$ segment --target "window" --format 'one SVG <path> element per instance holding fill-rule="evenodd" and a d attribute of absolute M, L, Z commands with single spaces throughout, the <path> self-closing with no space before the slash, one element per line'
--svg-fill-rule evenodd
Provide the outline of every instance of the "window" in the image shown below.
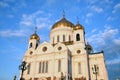
<path fill-rule="evenodd" d="M 65 35 L 63 35 L 63 42 L 65 42 Z"/>
<path fill-rule="evenodd" d="M 45 71 L 47 74 L 48 70 L 48 61 L 46 61 L 46 67 Z"/>
<path fill-rule="evenodd" d="M 78 66 L 78 74 L 81 74 L 81 63 L 79 61 Z"/>
<path fill-rule="evenodd" d="M 30 55 L 34 54 L 32 53 L 34 52 L 30 51 Z"/>
<path fill-rule="evenodd" d="M 58 50 L 61 50 L 63 48 L 60 46 L 59 45 Z"/>
<path fill-rule="evenodd" d="M 29 62 L 27 70 L 28 68 L 27 73 L 28 74 L 30 74 L 30 70 L 31 64 Z"/>
<path fill-rule="evenodd" d="M 42 67 L 42 73 L 44 73 L 44 68 L 45 62 L 43 62 Z"/>
<path fill-rule="evenodd" d="M 98 76 L 99 74 L 99 69 L 98 65 L 94 65 L 92 68 L 93 74 L 96 74 L 96 72 Z"/>
<path fill-rule="evenodd" d="M 69 41 L 71 41 L 71 36 L 69 34 Z"/>
<path fill-rule="evenodd" d="M 76 34 L 76 41 L 80 41 L 80 34 Z"/>
<path fill-rule="evenodd" d="M 71 71 L 71 63 L 69 59 L 68 61 L 68 72 L 70 75 Z"/>
<path fill-rule="evenodd" d="M 44 62 L 40 62 L 39 65 L 39 73 L 47 73 L 48 71 L 48 61 L 42 61 Z"/>
<path fill-rule="evenodd" d="M 39 64 L 39 73 L 41 73 L 41 61 Z"/>
<path fill-rule="evenodd" d="M 59 36 L 57 36 L 57 42 L 59 42 Z"/>
<path fill-rule="evenodd" d="M 32 43 L 31 42 L 29 48 L 33 47 L 32 46 Z"/>
<path fill-rule="evenodd" d="M 37 42 L 35 49 L 38 47 L 38 43 Z"/>
<path fill-rule="evenodd" d="M 43 52 L 46 52 L 47 51 L 47 47 L 46 46 L 42 48 Z"/>
<path fill-rule="evenodd" d="M 58 60 L 58 72 L 62 71 L 61 70 L 61 60 Z"/>
<path fill-rule="evenodd" d="M 77 53 L 80 54 L 81 52 L 81 50 L 77 50 Z"/>

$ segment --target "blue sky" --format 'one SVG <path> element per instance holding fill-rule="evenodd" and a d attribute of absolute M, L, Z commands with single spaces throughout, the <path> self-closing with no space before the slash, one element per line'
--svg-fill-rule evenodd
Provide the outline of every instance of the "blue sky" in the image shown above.
<path fill-rule="evenodd" d="M 28 44 L 29 36 L 34 33 L 34 29 L 36 25 L 38 28 L 37 32 L 41 39 L 41 42 L 46 41 L 50 42 L 49 41 L 49 36 L 50 30 L 52 25 L 61 18 L 62 18 L 62 13 L 64 9 L 65 13 L 65 17 L 70 21 L 75 24 L 77 23 L 77 17 L 79 18 L 79 22 L 85 27 L 86 38 L 86 42 L 89 42 L 93 47 L 95 52 L 98 51 L 104 50 L 105 59 L 107 67 L 109 78 L 109 80 L 115 80 L 115 78 L 119 76 L 120 78 L 120 25 L 120 1 L 118 0 L 0 0 L 0 52 L 0 64 L 1 62 L 0 69 L 0 80 L 12 80 L 14 76 L 15 75 L 19 76 L 19 71 L 18 66 L 21 64 L 22 58 L 27 48 Z"/>

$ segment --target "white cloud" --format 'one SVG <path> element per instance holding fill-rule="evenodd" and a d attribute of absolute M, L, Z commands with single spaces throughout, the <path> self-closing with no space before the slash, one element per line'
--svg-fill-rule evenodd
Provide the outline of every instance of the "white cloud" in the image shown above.
<path fill-rule="evenodd" d="M 90 4 L 93 4 L 99 1 L 100 0 L 88 0 Z"/>
<path fill-rule="evenodd" d="M 93 13 L 87 13 L 86 17 L 92 17 L 93 15 Z"/>
<path fill-rule="evenodd" d="M 24 20 L 26 21 L 21 21 L 20 24 L 22 25 L 29 26 L 33 26 L 33 22 L 30 20 Z"/>
<path fill-rule="evenodd" d="M 42 17 L 44 16 L 44 13 L 43 12 L 39 10 L 40 11 L 37 11 L 31 14 L 24 14 L 23 13 L 22 18 L 20 22 L 20 25 L 29 26 L 37 26 L 39 28 L 48 27 L 49 21 L 50 23 L 49 19 L 48 19 L 50 14 L 49 13 L 46 17 Z"/>
<path fill-rule="evenodd" d="M 99 13 L 103 12 L 103 9 L 97 6 L 94 5 L 90 7 L 92 11 Z"/>
<path fill-rule="evenodd" d="M 89 24 L 89 21 L 86 17 L 85 22 L 87 24 Z"/>
<path fill-rule="evenodd" d="M 43 28 L 47 27 L 46 23 L 40 23 L 36 24 L 37 27 L 41 29 L 42 28 Z"/>
<path fill-rule="evenodd" d="M 90 44 L 94 45 L 94 51 L 98 51 L 103 50 L 105 53 L 105 59 L 108 61 L 110 61 L 106 63 L 111 64 L 109 63 L 113 64 L 118 63 L 119 60 L 120 62 L 120 58 L 118 59 L 115 58 L 119 56 L 120 56 L 119 52 L 120 54 L 120 37 L 118 36 L 119 32 L 119 30 L 115 28 L 111 28 L 110 25 L 105 25 L 105 29 L 103 31 L 103 29 L 98 31 L 97 29 L 93 34 L 91 31 L 92 35 L 91 36 L 87 35 L 87 41 L 91 43 Z"/>
<path fill-rule="evenodd" d="M 24 31 L 20 30 L 3 30 L 5 31 L 0 31 L 0 36 L 6 37 L 10 37 L 13 36 L 18 37 L 25 36 Z"/>
<path fill-rule="evenodd" d="M 43 17 L 40 17 L 36 19 L 36 26 L 39 28 L 49 28 L 51 26 L 49 24 L 50 22 L 47 17 L 41 18 Z"/>
<path fill-rule="evenodd" d="M 15 16 L 11 14 L 7 14 L 9 15 L 5 15 L 9 18 L 13 18 Z"/>
<path fill-rule="evenodd" d="M 9 7 L 9 4 L 5 2 L 0 1 L 0 7 Z"/>
<path fill-rule="evenodd" d="M 33 18 L 34 18 L 31 14 L 30 16 L 25 14 L 22 15 L 22 20 L 20 21 L 20 25 L 31 26 L 33 26 Z"/>
<path fill-rule="evenodd" d="M 93 33 L 97 31 L 97 29 L 93 29 L 92 32 Z"/>
<path fill-rule="evenodd" d="M 114 39 L 112 38 L 118 33 L 118 29 L 113 29 L 109 27 L 109 24 L 107 28 L 106 26 L 104 31 L 100 31 L 96 34 L 94 34 L 86 39 L 88 40 L 88 41 L 92 43 L 94 42 L 95 44 L 104 45 L 106 44 L 106 40 L 110 39 Z M 97 31 L 96 30 L 96 32 L 97 32 Z"/>
<path fill-rule="evenodd" d="M 54 4 L 56 1 L 57 0 L 47 0 L 46 3 L 50 5 Z"/>
<path fill-rule="evenodd" d="M 33 29 L 33 27 L 37 26 L 39 30 L 40 29 L 43 28 L 47 29 L 51 27 L 50 26 L 51 21 L 49 21 L 50 14 L 44 15 L 44 13 L 43 12 L 39 10 L 40 11 L 37 11 L 31 14 L 23 14 L 21 18 L 21 21 L 19 23 L 19 30 L 11 30 L 11 29 L 0 31 L 0 36 L 5 37 L 13 37 L 11 36 L 19 37 L 23 37 L 28 35 L 29 33 L 29 36 L 31 31 L 34 32 Z M 14 17 L 12 15 L 8 15 L 8 17 Z"/>
<path fill-rule="evenodd" d="M 104 2 L 112 4 L 110 3 L 113 3 L 112 0 L 103 0 Z"/>
<path fill-rule="evenodd" d="M 88 7 L 91 11 L 99 13 L 103 12 L 103 8 L 99 7 L 95 5 L 91 6 L 88 6 Z"/>
<path fill-rule="evenodd" d="M 90 2 L 88 3 L 91 4 L 102 4 L 102 5 L 106 3 L 110 4 L 113 3 L 112 0 L 100 0 L 102 1 L 96 0 L 85 0 Z"/>
<path fill-rule="evenodd" d="M 109 16 L 107 19 L 107 21 L 114 20 L 114 17 Z"/>
<path fill-rule="evenodd" d="M 114 29 L 108 28 L 104 30 L 105 31 L 101 33 L 102 38 L 105 38 L 103 39 L 107 38 L 111 38 L 118 33 L 118 29 Z"/>
<path fill-rule="evenodd" d="M 78 3 L 83 1 L 81 0 L 77 0 Z"/>
<path fill-rule="evenodd" d="M 113 10 L 112 13 L 116 13 L 119 9 L 120 12 L 120 3 L 119 3 L 115 5 Z"/>
<path fill-rule="evenodd" d="M 115 5 L 114 8 L 116 9 L 120 8 L 120 3 L 119 3 Z"/>
<path fill-rule="evenodd" d="M 114 43 L 117 45 L 120 45 L 120 39 L 114 39 Z"/>
<path fill-rule="evenodd" d="M 17 0 L 3 0 L 6 2 L 15 2 Z"/>
<path fill-rule="evenodd" d="M 109 60 L 105 62 L 109 65 L 120 64 L 120 57 L 117 58 L 117 56 L 115 59 Z"/>

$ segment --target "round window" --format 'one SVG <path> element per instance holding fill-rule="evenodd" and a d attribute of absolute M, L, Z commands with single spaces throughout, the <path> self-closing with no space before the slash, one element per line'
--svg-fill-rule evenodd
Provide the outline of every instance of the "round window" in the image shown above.
<path fill-rule="evenodd" d="M 78 55 L 80 53 L 82 52 L 79 50 L 77 50 Z"/>
<path fill-rule="evenodd" d="M 43 49 L 43 52 L 45 52 L 47 51 L 47 47 L 45 47 L 47 46 L 43 47 L 42 51 Z"/>
<path fill-rule="evenodd" d="M 61 50 L 62 49 L 61 45 L 59 48 L 58 46 L 58 50 Z"/>
<path fill-rule="evenodd" d="M 34 52 L 30 51 L 30 55 L 34 54 L 32 53 Z"/>

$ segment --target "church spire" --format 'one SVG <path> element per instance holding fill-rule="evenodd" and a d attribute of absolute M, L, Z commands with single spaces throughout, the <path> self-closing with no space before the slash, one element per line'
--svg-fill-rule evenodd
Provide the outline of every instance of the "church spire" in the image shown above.
<path fill-rule="evenodd" d="M 33 33 L 30 37 L 30 39 L 37 39 L 39 41 L 40 38 L 37 34 L 37 27 L 35 27 L 34 34 Z"/>
<path fill-rule="evenodd" d="M 65 18 L 65 11 L 63 9 L 63 18 Z"/>
<path fill-rule="evenodd" d="M 79 19 L 77 15 L 77 24 L 79 24 Z"/>
<path fill-rule="evenodd" d="M 37 25 L 35 28 L 35 35 L 37 32 Z"/>
<path fill-rule="evenodd" d="M 38 46 L 40 39 L 41 38 L 37 35 L 36 31 L 37 33 L 37 27 L 35 27 L 34 32 L 30 37 L 28 48 L 31 48 L 36 49 Z"/>

